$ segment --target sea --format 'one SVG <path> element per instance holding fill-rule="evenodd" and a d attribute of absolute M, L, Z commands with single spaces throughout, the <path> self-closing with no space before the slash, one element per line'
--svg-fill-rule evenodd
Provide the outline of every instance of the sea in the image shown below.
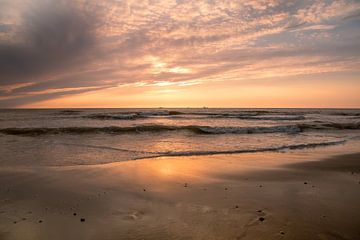
<path fill-rule="evenodd" d="M 327 148 L 338 145 L 350 145 L 360 141 L 360 109 L 240 109 L 190 108 L 168 109 L 164 108 L 142 109 L 4 109 L 0 110 L 0 166 L 65 166 L 102 164 L 151 158 L 185 156 L 207 156 L 221 154 L 237 154 L 263 152 L 277 152 L 300 151 L 317 148 Z"/>

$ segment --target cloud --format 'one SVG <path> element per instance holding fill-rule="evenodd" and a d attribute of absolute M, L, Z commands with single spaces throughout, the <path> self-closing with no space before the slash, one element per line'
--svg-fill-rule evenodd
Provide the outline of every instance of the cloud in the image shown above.
<path fill-rule="evenodd" d="M 80 65 L 88 59 L 84 59 L 86 54 L 94 45 L 96 41 L 94 31 L 96 17 L 91 15 L 78 4 L 69 4 L 65 1 L 54 1 L 45 0 L 41 1 L 34 1 L 28 4 L 26 9 L 21 15 L 21 25 L 17 28 L 18 36 L 10 42 L 4 43 L 0 43 L 0 85 L 19 83 L 31 81 L 38 81 L 48 75 L 60 71 L 65 71 L 75 65 Z"/>
<path fill-rule="evenodd" d="M 0 92 L 0 106 L 4 107 L 33 102 L 101 89 L 114 88 L 125 84 L 146 85 L 167 82 L 166 86 L 186 85 L 186 81 L 197 84 L 208 81 L 238 81 L 280 76 L 304 75 L 338 71 L 357 71 L 360 62 L 358 25 L 360 5 L 357 1 L 346 0 L 334 1 L 327 0 L 305 1 L 264 0 L 258 1 L 217 0 L 205 1 L 179 0 L 175 1 L 163 0 L 152 1 L 148 0 L 110 0 L 106 1 L 92 0 L 0 0 Z"/>

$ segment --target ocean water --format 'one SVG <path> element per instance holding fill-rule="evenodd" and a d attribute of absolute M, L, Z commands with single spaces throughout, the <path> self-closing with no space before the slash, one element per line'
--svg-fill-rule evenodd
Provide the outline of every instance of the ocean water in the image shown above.
<path fill-rule="evenodd" d="M 360 109 L 278 109 L 168 109 L 158 108 L 154 109 L 48 109 L 41 110 L 13 109 L 0 109 L 0 166 L 59 166 L 107 163 L 165 156 L 187 156 L 225 154 L 238 154 L 252 152 L 290 151 L 300 151 L 311 148 L 323 148 L 343 144 L 350 144 L 360 141 Z"/>

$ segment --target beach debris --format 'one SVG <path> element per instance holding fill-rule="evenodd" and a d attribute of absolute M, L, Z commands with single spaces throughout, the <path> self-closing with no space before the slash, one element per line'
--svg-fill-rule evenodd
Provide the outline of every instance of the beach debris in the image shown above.
<path fill-rule="evenodd" d="M 188 183 L 184 183 L 184 187 L 188 187 Z"/>
<path fill-rule="evenodd" d="M 260 217 L 259 220 L 260 221 L 262 222 L 266 219 L 264 217 Z"/>
<path fill-rule="evenodd" d="M 81 218 L 80 220 L 81 222 L 85 222 L 85 218 Z"/>

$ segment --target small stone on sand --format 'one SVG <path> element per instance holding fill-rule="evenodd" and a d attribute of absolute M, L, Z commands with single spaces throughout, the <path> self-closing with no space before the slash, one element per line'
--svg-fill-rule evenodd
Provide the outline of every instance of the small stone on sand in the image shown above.
<path fill-rule="evenodd" d="M 73 216 L 76 216 L 77 214 L 78 213 L 73 213 Z"/>
<path fill-rule="evenodd" d="M 228 190 L 227 186 L 226 188 L 225 186 L 225 190 Z"/>
<path fill-rule="evenodd" d="M 239 208 L 238 204 L 237 206 L 236 204 L 235 208 Z"/>
<path fill-rule="evenodd" d="M 304 184 L 307 184 L 307 182 L 304 182 Z"/>
<path fill-rule="evenodd" d="M 285 234 L 285 232 L 281 231 L 280 230 L 280 234 L 283 235 Z"/>
<path fill-rule="evenodd" d="M 262 222 L 266 219 L 264 217 L 260 217 L 259 220 L 260 221 Z"/>
<path fill-rule="evenodd" d="M 85 218 L 81 218 L 80 220 L 81 222 L 85 222 Z"/>
<path fill-rule="evenodd" d="M 185 182 L 184 187 L 188 187 L 188 184 L 186 183 Z"/>
<path fill-rule="evenodd" d="M 42 223 L 44 221 L 40 220 L 39 219 L 38 223 Z"/>
<path fill-rule="evenodd" d="M 146 190 L 147 189 L 143 189 L 144 193 Z"/>

